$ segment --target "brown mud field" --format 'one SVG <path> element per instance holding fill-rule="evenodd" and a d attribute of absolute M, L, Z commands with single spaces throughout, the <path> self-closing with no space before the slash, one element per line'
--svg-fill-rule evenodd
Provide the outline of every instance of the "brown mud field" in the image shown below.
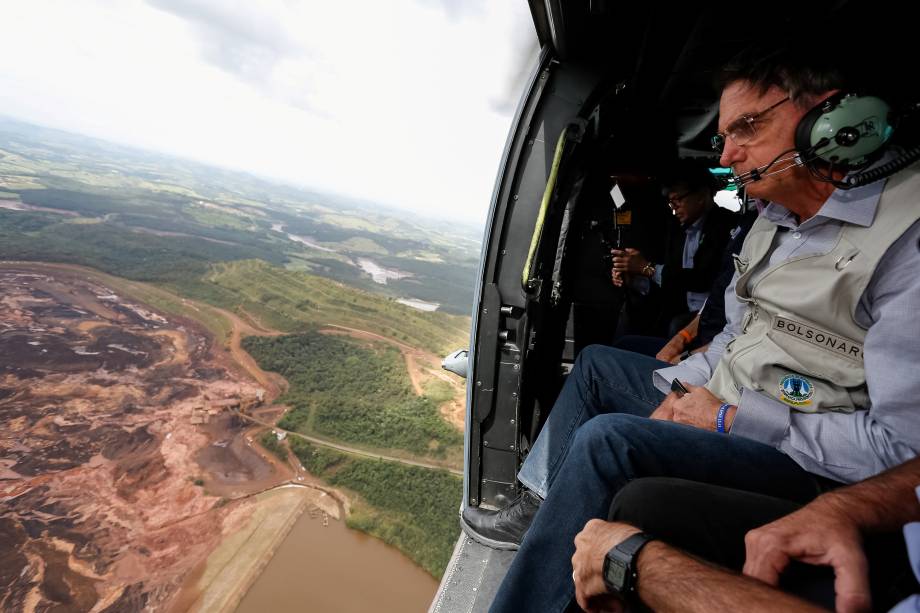
<path fill-rule="evenodd" d="M 255 447 L 253 428 L 235 417 L 233 411 L 257 408 L 267 391 L 243 373 L 225 350 L 215 350 L 213 340 L 193 322 L 167 316 L 118 293 L 93 276 L 56 266 L 0 264 L 0 611 L 133 611 L 166 609 L 182 583 L 202 563 L 230 529 L 223 523 L 247 504 L 244 497 L 291 479 L 291 469 Z"/>

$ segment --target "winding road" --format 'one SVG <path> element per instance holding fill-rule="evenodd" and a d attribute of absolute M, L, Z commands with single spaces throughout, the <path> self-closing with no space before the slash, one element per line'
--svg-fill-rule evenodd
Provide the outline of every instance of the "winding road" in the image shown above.
<path fill-rule="evenodd" d="M 463 476 L 462 471 L 437 464 L 385 455 L 343 445 L 296 432 L 284 429 L 250 415 L 243 413 L 236 409 L 230 410 L 241 418 L 249 421 L 275 430 L 284 432 L 289 436 L 297 437 L 312 443 L 344 452 L 369 458 L 383 460 L 419 467 L 436 470 L 444 470 L 456 475 Z"/>

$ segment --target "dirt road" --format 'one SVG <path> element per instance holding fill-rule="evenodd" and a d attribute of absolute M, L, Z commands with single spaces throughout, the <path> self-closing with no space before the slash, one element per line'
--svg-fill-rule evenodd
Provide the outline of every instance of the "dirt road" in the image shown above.
<path fill-rule="evenodd" d="M 270 404 L 288 387 L 285 379 L 279 375 L 262 370 L 251 356 L 242 348 L 241 343 L 244 334 L 248 336 L 277 336 L 284 334 L 278 331 L 254 327 L 233 313 L 224 309 L 211 307 L 231 323 L 231 331 L 228 346 L 231 355 L 235 361 L 261 385 L 266 389 L 265 403 Z"/>
<path fill-rule="evenodd" d="M 438 464 L 401 458 L 372 452 L 332 442 L 319 438 L 284 429 L 249 415 L 233 411 L 241 418 L 278 431 L 286 432 L 288 436 L 298 437 L 311 443 L 338 450 L 344 452 L 369 458 L 389 461 L 417 467 L 439 470 L 445 470 L 456 475 L 463 476 L 462 471 Z"/>

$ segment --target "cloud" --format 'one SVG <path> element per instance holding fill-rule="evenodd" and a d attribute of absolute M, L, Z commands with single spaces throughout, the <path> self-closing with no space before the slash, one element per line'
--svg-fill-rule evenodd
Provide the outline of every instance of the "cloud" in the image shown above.
<path fill-rule="evenodd" d="M 233 3 L 216 0 L 145 0 L 153 7 L 186 21 L 198 35 L 204 59 L 219 68 L 255 83 L 269 82 L 277 65 L 287 58 L 309 56 L 308 49 L 286 26 L 287 3 L 272 2 L 250 3 Z"/>
<path fill-rule="evenodd" d="M 451 21 L 457 21 L 465 18 L 476 17 L 482 17 L 486 15 L 486 0 L 466 0 L 462 1 L 454 0 L 419 0 L 421 5 L 432 6 L 442 9 Z"/>
<path fill-rule="evenodd" d="M 0 113 L 42 124 L 352 196 L 417 211 L 480 220 L 488 206 L 497 167 L 521 85 L 535 51 L 525 45 L 536 38 L 526 4 L 517 0 L 478 0 L 467 8 L 452 0 L 370 0 L 347 2 L 312 0 L 263 0 L 247 3 L 224 0 L 31 0 L 6 6 L 5 18 L 17 25 L 0 36 Z"/>
<path fill-rule="evenodd" d="M 510 115 L 516 110 L 522 92 L 538 63 L 540 50 L 537 38 L 533 35 L 529 36 L 527 30 L 517 30 L 515 34 L 515 40 L 511 41 L 515 48 L 511 56 L 511 62 L 507 70 L 503 91 L 490 99 L 490 106 L 494 112 L 504 115 Z"/>

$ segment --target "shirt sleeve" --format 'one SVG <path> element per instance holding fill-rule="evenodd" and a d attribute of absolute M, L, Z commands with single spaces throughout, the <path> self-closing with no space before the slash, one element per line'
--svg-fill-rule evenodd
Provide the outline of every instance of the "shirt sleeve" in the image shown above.
<path fill-rule="evenodd" d="M 661 276 L 663 268 L 663 265 L 659 264 L 655 266 L 655 272 L 653 276 L 649 277 L 642 275 L 633 275 L 630 282 L 632 288 L 641 295 L 647 295 L 651 288 L 651 282 L 653 282 L 660 287 L 661 283 Z"/>
<path fill-rule="evenodd" d="M 702 385 L 709 381 L 722 355 L 727 344 L 739 333 L 741 320 L 746 306 L 735 296 L 735 287 L 738 277 L 737 271 L 725 290 L 725 306 L 726 324 L 722 331 L 714 337 L 706 351 L 694 354 L 685 360 L 674 366 L 661 369 L 653 372 L 653 383 L 658 390 L 666 394 L 670 392 L 671 381 L 675 378 L 692 385 Z"/>
<path fill-rule="evenodd" d="M 630 280 L 630 287 L 639 294 L 644 296 L 648 294 L 651 288 L 650 280 L 647 276 L 633 276 Z"/>
<path fill-rule="evenodd" d="M 920 377 L 915 376 L 920 360 L 920 318 L 916 317 L 920 308 L 920 251 L 916 247 L 920 234 L 920 221 L 895 242 L 880 262 L 858 308 L 869 326 L 864 344 L 864 363 L 871 402 L 871 409 L 852 412 L 801 413 L 770 397 L 744 388 L 730 435 L 743 436 L 778 448 L 808 471 L 847 483 L 861 480 L 915 457 L 920 451 Z"/>

